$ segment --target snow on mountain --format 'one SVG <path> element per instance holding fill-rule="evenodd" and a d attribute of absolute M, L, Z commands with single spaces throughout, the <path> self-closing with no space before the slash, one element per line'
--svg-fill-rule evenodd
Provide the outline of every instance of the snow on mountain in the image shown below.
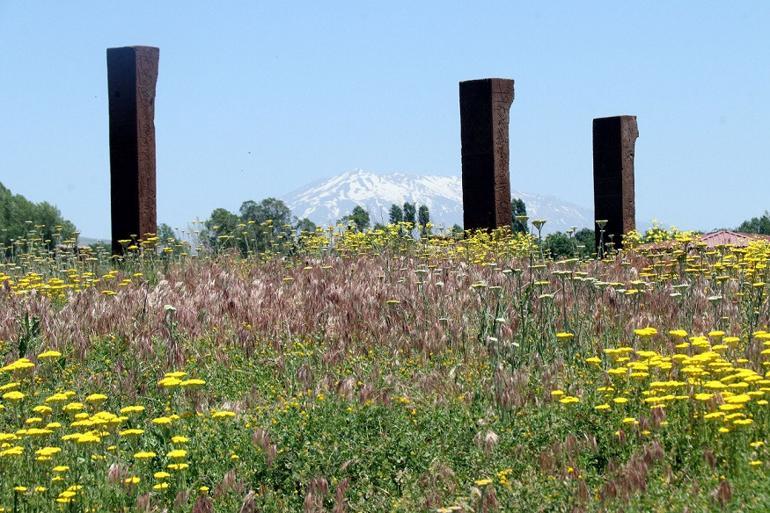
<path fill-rule="evenodd" d="M 331 178 L 313 183 L 286 195 L 282 199 L 298 218 L 306 217 L 318 224 L 325 225 L 332 224 L 345 215 L 349 214 L 356 205 L 364 207 L 370 214 L 372 222 L 387 223 L 391 205 L 412 202 L 418 205 L 427 205 L 430 211 L 431 219 L 435 226 L 447 228 L 455 224 L 462 225 L 462 189 L 460 176 L 416 176 L 400 173 L 380 174 L 358 169 Z M 530 219 L 547 219 L 543 232 L 563 231 L 572 226 L 580 228 L 593 226 L 593 211 L 552 197 L 514 191 L 511 196 L 524 199 Z"/>

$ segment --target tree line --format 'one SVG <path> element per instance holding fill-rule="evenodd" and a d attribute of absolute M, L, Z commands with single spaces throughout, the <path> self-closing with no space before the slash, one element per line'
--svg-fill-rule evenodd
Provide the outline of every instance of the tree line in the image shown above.
<path fill-rule="evenodd" d="M 274 198 L 268 198 L 259 203 L 252 201 L 244 202 L 238 215 L 223 209 L 216 209 L 205 223 L 204 241 L 209 244 L 215 244 L 223 238 L 237 239 L 236 232 L 243 233 L 245 227 L 257 242 L 253 248 L 241 247 L 245 252 L 250 249 L 258 251 L 267 249 L 268 241 L 274 241 L 275 237 L 287 239 L 304 231 L 315 231 L 316 225 L 308 219 L 297 219 L 283 202 Z M 589 257 L 595 253 L 595 230 L 588 228 L 578 229 L 574 227 L 567 230 L 549 233 L 539 241 L 545 252 L 554 258 L 578 257 Z M 432 235 L 429 206 L 406 202 L 401 205 L 392 203 L 388 213 L 388 223 L 393 224 L 407 223 L 423 237 Z M 361 205 L 354 207 L 350 213 L 340 218 L 336 223 L 354 231 L 361 232 L 371 229 L 382 229 L 386 226 L 378 222 L 372 225 L 370 213 Z M 519 198 L 512 198 L 511 230 L 515 233 L 531 233 L 529 219 L 525 202 Z M 752 218 L 740 224 L 735 230 L 742 232 L 770 235 L 770 214 L 766 211 L 762 216 Z M 451 234 L 457 235 L 463 232 L 462 226 L 454 225 L 450 230 Z"/>
<path fill-rule="evenodd" d="M 258 202 L 251 200 L 243 202 L 237 214 L 224 208 L 216 208 L 203 224 L 203 230 L 199 233 L 200 242 L 211 247 L 235 247 L 245 253 L 279 249 L 275 246 L 289 246 L 303 233 L 311 233 L 316 231 L 317 225 L 307 218 L 297 218 L 282 200 L 271 197 Z M 389 212 L 389 224 L 408 223 L 417 229 L 421 236 L 429 236 L 431 227 L 429 207 L 423 205 L 418 208 L 414 203 L 407 202 L 402 205 L 392 205 Z M 340 218 L 336 224 L 352 231 L 363 232 L 371 228 L 376 229 L 384 228 L 384 224 L 376 223 L 372 226 L 370 213 L 363 207 L 357 204 L 350 213 Z M 162 225 L 165 232 L 168 228 Z"/>
<path fill-rule="evenodd" d="M 389 224 L 409 223 L 411 227 L 417 228 L 421 236 L 426 236 L 430 234 L 431 227 L 429 206 L 425 205 L 417 207 L 416 203 L 405 202 L 404 205 L 392 204 L 389 210 Z M 363 231 L 370 228 L 371 219 L 368 211 L 361 206 L 355 206 L 350 215 L 345 216 L 337 222 L 357 231 Z M 380 223 L 376 223 L 371 227 L 374 229 L 382 229 L 386 226 Z"/>
<path fill-rule="evenodd" d="M 762 216 L 752 218 L 743 222 L 742 224 L 738 226 L 737 231 L 747 233 L 766 235 L 770 235 L 770 213 L 766 209 Z"/>
<path fill-rule="evenodd" d="M 0 243 L 6 246 L 10 246 L 14 243 L 28 241 L 33 238 L 50 247 L 72 238 L 76 235 L 76 229 L 73 223 L 63 218 L 58 208 L 47 202 L 35 203 L 18 194 L 14 194 L 0 182 Z"/>
<path fill-rule="evenodd" d="M 214 209 L 199 235 L 200 241 L 211 246 L 221 245 L 224 240 L 246 252 L 267 250 L 278 241 L 290 241 L 300 234 L 314 232 L 317 226 L 309 219 L 295 217 L 283 201 L 272 197 L 259 201 L 246 200 L 235 214 L 223 208 Z M 32 237 L 51 248 L 67 240 L 72 240 L 78 234 L 75 225 L 64 218 L 57 207 L 46 201 L 35 203 L 18 194 L 14 194 L 0 182 L 0 243 L 8 247 Z M 553 232 L 542 238 L 543 248 L 556 258 L 570 256 L 588 256 L 594 252 L 594 230 L 587 228 L 579 229 L 573 228 L 564 232 Z M 406 202 L 402 204 L 392 204 L 388 213 L 388 223 L 393 224 L 407 223 L 421 236 L 431 236 L 431 214 L 427 205 Z M 371 216 L 363 206 L 355 206 L 350 213 L 338 220 L 338 224 L 359 232 L 372 228 L 380 229 L 385 227 L 380 223 L 371 224 Z M 521 198 L 512 198 L 511 230 L 515 233 L 530 233 L 526 205 Z M 770 213 L 766 210 L 762 215 L 745 220 L 735 229 L 739 232 L 770 235 Z M 176 237 L 175 231 L 166 224 L 159 224 L 157 235 L 163 240 Z M 463 233 L 462 226 L 454 225 L 449 232 L 456 235 Z"/>

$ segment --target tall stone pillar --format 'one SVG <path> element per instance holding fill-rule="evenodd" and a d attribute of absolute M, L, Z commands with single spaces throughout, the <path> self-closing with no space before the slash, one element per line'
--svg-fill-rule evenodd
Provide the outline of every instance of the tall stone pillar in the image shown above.
<path fill-rule="evenodd" d="M 146 235 L 157 231 L 156 203 L 156 170 L 154 108 L 159 57 L 159 49 L 154 47 L 135 46 L 131 47 L 112 48 L 107 50 L 109 108 L 111 187 L 112 245 L 114 255 L 122 253 L 124 247 L 117 241 L 137 238 L 144 239 Z"/>
<path fill-rule="evenodd" d="M 460 97 L 462 174 L 464 229 L 491 229 L 512 225 L 511 198 L 509 168 L 509 112 L 514 96 L 514 80 L 493 78 L 459 82 Z"/>
<path fill-rule="evenodd" d="M 597 118 L 593 120 L 593 167 L 595 220 L 606 220 L 604 231 L 604 243 L 608 242 L 610 234 L 618 249 L 622 243 L 622 235 L 635 229 L 635 206 L 634 173 L 635 142 L 639 135 L 636 116 L 623 116 Z M 596 245 L 599 246 L 600 230 L 596 227 Z"/>

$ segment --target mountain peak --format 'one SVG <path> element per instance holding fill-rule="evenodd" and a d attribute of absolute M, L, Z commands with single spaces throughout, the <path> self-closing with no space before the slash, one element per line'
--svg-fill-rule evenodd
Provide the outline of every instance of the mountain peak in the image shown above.
<path fill-rule="evenodd" d="M 369 211 L 373 223 L 384 223 L 388 221 L 390 206 L 394 204 L 401 205 L 406 202 L 429 207 L 432 222 L 438 227 L 450 227 L 454 224 L 462 225 L 462 187 L 460 176 L 414 175 L 399 172 L 377 173 L 359 168 L 355 168 L 334 177 L 311 184 L 295 191 L 281 198 L 298 218 L 306 217 L 318 224 L 332 224 L 345 215 L 349 214 L 355 206 L 360 205 Z M 516 191 L 511 196 L 523 199 L 530 217 L 548 219 L 544 232 L 565 230 L 571 226 L 592 226 L 592 211 L 555 198 L 526 193 Z"/>

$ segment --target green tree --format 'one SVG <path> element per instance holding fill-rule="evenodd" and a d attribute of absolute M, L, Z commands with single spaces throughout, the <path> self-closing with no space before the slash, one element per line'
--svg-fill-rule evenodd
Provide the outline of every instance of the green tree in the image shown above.
<path fill-rule="evenodd" d="M 554 259 L 568 258 L 578 256 L 587 257 L 592 255 L 595 250 L 595 244 L 594 231 L 586 227 L 571 234 L 572 229 L 566 233 L 562 232 L 558 232 L 552 233 L 546 236 L 543 241 L 544 248 L 550 255 Z"/>
<path fill-rule="evenodd" d="M 595 233 L 594 229 L 584 228 L 575 232 L 574 237 L 578 254 L 582 256 L 590 256 L 595 253 L 596 247 Z"/>
<path fill-rule="evenodd" d="M 239 210 L 241 223 L 246 224 L 246 242 L 250 239 L 253 245 L 252 249 L 256 251 L 264 251 L 271 248 L 276 244 L 281 245 L 292 237 L 294 229 L 291 211 L 283 201 L 269 196 L 258 203 L 251 200 L 243 202 Z"/>
<path fill-rule="evenodd" d="M 521 199 L 517 198 L 513 198 L 511 202 L 512 210 L 512 231 L 515 233 L 529 233 L 528 225 L 526 221 L 517 219 L 516 217 L 527 216 L 527 212 L 525 202 Z"/>
<path fill-rule="evenodd" d="M 262 252 L 267 250 L 282 251 L 290 251 L 293 246 L 295 230 L 311 229 L 315 231 L 315 225 L 307 219 L 299 221 L 293 219 L 291 211 L 283 201 L 271 197 L 263 200 L 258 203 L 252 200 L 243 201 L 237 215 L 222 208 L 215 209 L 208 220 L 204 222 L 204 229 L 201 234 L 201 240 L 212 247 L 225 246 L 236 247 L 245 255 L 252 251 Z"/>
<path fill-rule="evenodd" d="M 287 231 L 283 227 L 291 224 L 291 210 L 287 207 L 283 201 L 275 198 L 269 197 L 258 203 L 251 200 L 243 202 L 240 208 L 240 219 L 245 222 L 252 221 L 257 224 L 262 224 L 268 221 L 275 227 L 275 231 Z"/>
<path fill-rule="evenodd" d="M 404 222 L 410 223 L 410 225 L 413 229 L 416 223 L 416 207 L 414 203 L 405 202 L 403 206 Z M 409 235 L 411 236 L 411 232 Z"/>
<path fill-rule="evenodd" d="M 575 242 L 565 233 L 558 231 L 546 236 L 543 242 L 544 248 L 550 255 L 553 259 L 560 259 L 574 256 L 575 248 Z"/>
<path fill-rule="evenodd" d="M 414 203 L 405 202 L 403 206 L 403 221 L 411 223 L 414 225 L 416 220 L 415 215 L 416 217 L 416 207 Z"/>
<path fill-rule="evenodd" d="M 223 208 L 217 208 L 212 213 L 208 220 L 204 222 L 204 229 L 201 234 L 201 239 L 211 247 L 228 246 L 232 245 L 234 240 L 234 244 L 243 250 L 246 249 L 236 240 L 236 232 L 240 219 L 237 215 Z"/>
<path fill-rule="evenodd" d="M 430 217 L 429 208 L 425 205 L 421 205 L 418 210 L 417 218 L 420 229 L 421 236 L 428 236 L 428 230 L 427 225 L 430 221 Z"/>
<path fill-rule="evenodd" d="M 23 239 L 34 238 L 41 240 L 49 248 L 72 238 L 76 235 L 76 229 L 73 223 L 63 218 L 58 208 L 47 202 L 35 203 L 28 200 L 23 195 L 15 195 L 0 183 L 0 242 L 7 245 L 13 240 L 19 241 Z"/>
<path fill-rule="evenodd" d="M 770 235 L 770 212 L 765 211 L 763 215 L 759 217 L 755 217 L 740 224 L 736 230 L 740 232 L 757 234 Z"/>
<path fill-rule="evenodd" d="M 366 230 L 370 224 L 370 216 L 367 210 L 360 206 L 356 206 L 353 210 L 351 215 L 351 219 L 354 223 L 358 232 Z"/>
<path fill-rule="evenodd" d="M 396 224 L 404 221 L 404 213 L 401 207 L 393 203 L 390 208 L 389 215 L 389 224 Z"/>
<path fill-rule="evenodd" d="M 359 205 L 357 205 L 350 214 L 342 218 L 337 222 L 347 225 L 351 225 L 356 231 L 361 232 L 366 230 L 370 224 L 370 216 L 367 210 Z"/>
<path fill-rule="evenodd" d="M 308 218 L 301 218 L 303 219 L 298 219 L 295 225 L 295 229 L 300 233 L 312 233 L 316 231 L 317 225 Z"/>
<path fill-rule="evenodd" d="M 165 223 L 158 224 L 157 235 L 161 244 L 173 244 L 179 241 L 178 240 L 175 230 L 169 225 Z"/>

